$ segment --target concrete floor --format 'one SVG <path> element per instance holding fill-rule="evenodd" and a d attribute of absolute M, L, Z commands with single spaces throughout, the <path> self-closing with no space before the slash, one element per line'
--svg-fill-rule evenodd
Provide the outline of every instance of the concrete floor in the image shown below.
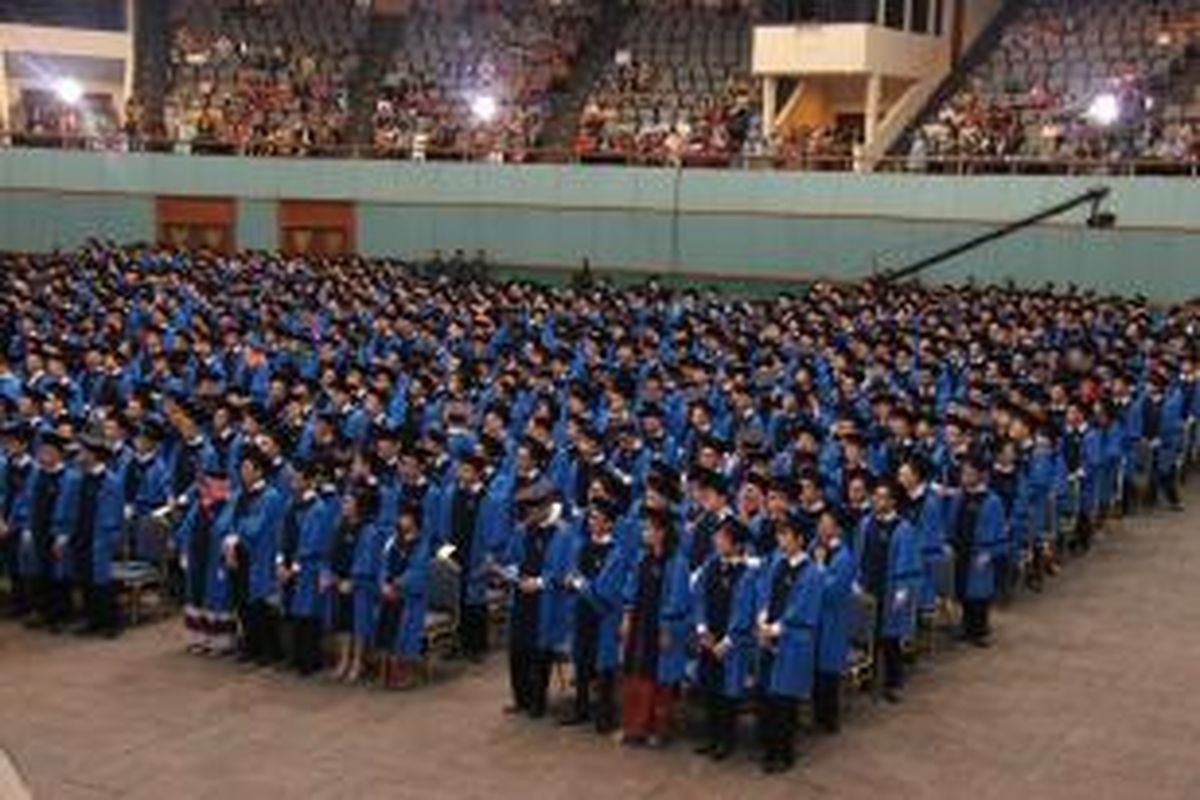
<path fill-rule="evenodd" d="M 37 798 L 358 798 L 715 798 L 932 798 L 1072 800 L 1199 798 L 1200 790 L 1200 492 L 1191 486 L 1191 512 L 1138 518 L 1104 535 L 1091 556 L 1071 564 L 1041 597 L 1023 596 L 997 616 L 997 644 L 987 652 L 952 646 L 921 663 L 902 706 L 887 707 L 856 697 L 844 733 L 836 739 L 805 739 L 801 767 L 785 777 L 766 778 L 743 756 L 717 766 L 691 755 L 689 742 L 665 752 L 631 751 L 581 731 L 508 718 L 499 712 L 506 699 L 503 660 L 443 674 L 436 684 L 403 695 L 338 687 L 186 656 L 178 627 L 170 622 L 144 627 L 115 642 L 56 639 L 0 625 L 0 746 L 10 753 Z"/>

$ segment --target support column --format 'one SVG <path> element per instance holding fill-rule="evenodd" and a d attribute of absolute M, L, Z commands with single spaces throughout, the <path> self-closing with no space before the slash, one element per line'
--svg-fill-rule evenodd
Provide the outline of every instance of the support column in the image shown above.
<path fill-rule="evenodd" d="M 903 31 L 910 33 L 914 32 L 914 21 L 913 17 L 914 11 L 913 0 L 904 0 Z"/>
<path fill-rule="evenodd" d="M 6 50 L 0 47 L 0 130 L 6 131 L 10 131 L 10 103 L 8 79 L 6 65 Z"/>
<path fill-rule="evenodd" d="M 880 114 L 880 105 L 882 98 L 882 75 L 878 73 L 871 73 L 867 80 L 864 107 L 864 144 L 869 148 L 874 141 Z"/>
<path fill-rule="evenodd" d="M 949 37 L 951 53 L 951 66 L 958 63 L 963 54 L 963 35 L 962 24 L 963 0 L 943 0 L 943 33 Z"/>
<path fill-rule="evenodd" d="M 775 129 L 777 113 L 777 85 L 778 79 L 774 76 L 766 76 L 763 81 L 762 88 L 763 128 L 764 135 L 768 136 L 772 135 Z"/>
<path fill-rule="evenodd" d="M 125 0 L 124 5 L 125 11 L 127 44 L 125 58 L 125 68 L 123 76 L 123 96 L 118 108 L 118 113 L 123 123 L 124 120 L 125 105 L 133 94 L 137 67 L 136 63 L 137 51 L 136 0 Z"/>
<path fill-rule="evenodd" d="M 877 5 L 876 24 L 880 26 L 885 26 L 887 18 L 887 6 L 888 0 L 878 0 Z"/>

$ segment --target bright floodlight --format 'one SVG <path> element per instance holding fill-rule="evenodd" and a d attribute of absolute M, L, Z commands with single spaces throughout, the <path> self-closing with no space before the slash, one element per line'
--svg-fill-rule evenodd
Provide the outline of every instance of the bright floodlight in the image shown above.
<path fill-rule="evenodd" d="M 1092 102 L 1087 113 L 1088 118 L 1094 123 L 1103 127 L 1109 127 L 1119 120 L 1121 112 L 1119 100 L 1116 96 L 1110 93 L 1106 93 L 1097 96 Z"/>
<path fill-rule="evenodd" d="M 61 101 L 69 105 L 75 105 L 82 99 L 83 93 L 83 88 L 78 81 L 71 78 L 62 78 L 55 82 L 54 90 L 56 94 Z"/>
<path fill-rule="evenodd" d="M 489 122 L 493 120 L 497 113 L 497 104 L 494 97 L 486 95 L 481 95 L 474 98 L 471 102 L 471 109 L 474 116 L 481 122 Z"/>

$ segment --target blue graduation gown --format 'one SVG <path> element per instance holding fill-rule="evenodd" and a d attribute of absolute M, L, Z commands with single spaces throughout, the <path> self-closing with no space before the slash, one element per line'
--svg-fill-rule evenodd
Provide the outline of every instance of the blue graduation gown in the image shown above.
<path fill-rule="evenodd" d="M 735 699 L 745 695 L 755 655 L 754 625 L 758 602 L 758 571 L 754 565 L 746 564 L 734 585 L 723 641 L 731 646 L 720 663 L 723 669 L 721 695 Z M 697 635 L 718 628 L 717 620 L 710 618 L 711 611 L 708 605 L 706 588 L 711 572 L 719 567 L 721 560 L 715 553 L 695 573 L 692 588 L 694 597 L 693 620 Z"/>
<path fill-rule="evenodd" d="M 137 484 L 132 490 L 133 515 L 138 518 L 146 516 L 166 503 L 170 492 L 168 467 L 161 451 L 156 451 L 150 458 L 143 461 L 135 456 L 135 460 L 141 468 Z M 127 469 L 136 469 L 133 461 Z"/>
<path fill-rule="evenodd" d="M 935 605 L 937 592 L 936 579 L 936 568 L 946 557 L 942 500 L 936 494 L 931 487 L 927 487 L 918 505 L 907 518 L 915 533 L 920 551 L 922 567 L 921 583 L 918 600 L 918 609 L 930 609 Z"/>
<path fill-rule="evenodd" d="M 1184 419 L 1183 394 L 1177 385 L 1166 392 L 1160 411 L 1159 432 L 1159 446 L 1155 452 L 1155 471 L 1160 476 L 1167 476 L 1174 470 L 1183 445 L 1183 427 Z"/>
<path fill-rule="evenodd" d="M 1060 504 L 1069 514 L 1084 513 L 1090 514 L 1095 512 L 1099 496 L 1098 483 L 1102 456 L 1101 435 L 1094 427 L 1088 426 L 1082 437 L 1080 475 L 1080 490 L 1077 507 L 1072 507 L 1070 494 L 1065 489 L 1060 494 Z M 1065 459 L 1067 435 L 1065 431 L 1060 445 L 1063 449 Z"/>
<path fill-rule="evenodd" d="M 400 484 L 393 471 L 388 471 L 379 477 L 378 483 L 379 501 L 376 523 L 380 529 L 390 535 L 395 529 L 400 509 L 401 495 Z"/>
<path fill-rule="evenodd" d="M 905 638 L 911 636 L 915 629 L 917 602 L 924 574 L 916 532 L 906 520 L 900 519 L 892 533 L 889 543 L 888 561 L 882 596 L 875 598 L 879 604 L 880 636 L 887 638 Z M 863 569 L 867 543 L 877 523 L 873 513 L 862 521 L 860 539 L 863 543 L 856 553 L 860 574 Z"/>
<path fill-rule="evenodd" d="M 400 483 L 400 503 L 405 504 L 420 496 L 421 516 L 419 521 L 421 533 L 426 540 L 427 546 L 432 544 L 438 539 L 442 504 L 442 489 L 439 483 L 430 481 L 423 484 L 410 486 Z"/>
<path fill-rule="evenodd" d="M 858 572 L 856 556 L 846 543 L 842 542 L 833 548 L 827 559 L 823 575 L 824 583 L 818 627 L 817 672 L 840 675 L 845 667 L 849 648 L 849 631 L 854 610 L 854 585 Z"/>
<path fill-rule="evenodd" d="M 329 554 L 340 511 L 340 497 L 336 493 L 327 495 L 318 495 L 297 521 L 298 533 L 296 544 L 294 586 L 287 611 L 296 618 L 323 620 L 326 615 L 325 602 L 327 598 L 320 590 L 321 575 L 329 570 Z"/>
<path fill-rule="evenodd" d="M 540 571 L 537 575 L 521 575 L 521 569 L 527 555 L 530 534 L 520 527 L 515 531 L 502 562 L 502 569 L 506 579 L 510 584 L 510 636 L 524 636 L 539 650 L 547 651 L 557 649 L 565 633 L 556 612 L 563 607 L 564 581 L 570 561 L 570 526 L 556 520 L 544 534 L 548 537 Z M 537 593 L 537 631 L 516 631 L 513 621 L 519 618 L 517 605 L 528 597 L 518 589 L 517 582 L 521 577 L 532 577 L 541 581 Z"/>
<path fill-rule="evenodd" d="M 61 551 L 61 556 L 51 555 L 50 575 L 55 579 L 65 580 L 74 576 L 69 543 L 76 531 L 76 523 L 78 518 L 81 474 L 76 467 L 67 467 L 63 471 L 61 482 L 54 509 L 51 526 L 51 536 L 56 548 Z"/>
<path fill-rule="evenodd" d="M 204 597 L 201 605 L 205 610 L 215 613 L 225 613 L 229 611 L 230 598 L 229 587 L 230 581 L 223 551 L 224 541 L 232 529 L 233 515 L 233 504 L 226 501 L 213 509 L 210 523 L 209 542 L 204 568 Z M 190 544 L 200 520 L 200 503 L 192 503 L 186 511 L 174 534 L 180 553 L 190 553 Z M 187 567 L 189 571 L 201 567 L 189 561 Z"/>
<path fill-rule="evenodd" d="M 1003 543 L 1004 511 L 1002 503 L 995 493 L 989 490 L 981 505 L 974 529 L 969 551 L 966 555 L 967 570 L 965 593 L 965 600 L 990 600 L 995 592 L 995 571 L 994 562 Z M 960 494 L 956 501 L 951 519 L 957 522 L 965 497 Z"/>
<path fill-rule="evenodd" d="M 501 496 L 494 486 L 482 489 L 469 551 L 469 562 L 463 565 L 463 579 L 466 583 L 465 590 L 465 600 L 468 605 L 485 605 L 487 601 L 487 588 L 490 576 L 488 569 L 489 558 L 499 554 L 490 547 L 494 540 L 493 529 L 500 516 Z M 437 548 L 450 541 L 452 517 L 455 498 L 460 490 L 457 483 L 451 483 L 440 497 L 441 504 L 436 545 L 431 551 L 436 554 Z"/>
<path fill-rule="evenodd" d="M 111 582 L 113 554 L 123 526 L 124 489 L 117 474 L 107 468 L 101 473 L 90 522 L 79 519 L 84 475 L 76 469 L 69 469 L 65 473 L 56 509 L 54 526 L 56 539 L 64 545 L 64 557 L 56 563 L 54 573 L 59 578 L 70 577 L 81 580 L 88 577 L 94 585 L 106 585 Z M 88 575 L 78 574 L 73 558 L 76 547 L 87 549 L 82 555 L 89 561 L 85 568 Z M 83 542 L 77 539 L 87 532 Z"/>
<path fill-rule="evenodd" d="M 242 545 L 246 550 L 249 560 L 249 587 L 248 600 L 252 602 L 268 599 L 276 590 L 277 583 L 276 568 L 276 558 L 285 511 L 283 497 L 272 487 L 268 485 L 252 495 L 245 490 L 235 495 L 230 501 L 233 511 L 230 531 L 226 538 L 230 542 Z"/>
<path fill-rule="evenodd" d="M 379 591 L 379 578 L 382 556 L 383 538 L 378 526 L 371 522 L 366 522 L 360 528 L 353 556 L 350 575 L 353 597 L 353 633 L 355 638 L 362 641 L 370 641 L 375 630 Z"/>
<path fill-rule="evenodd" d="M 689 574 L 686 554 L 678 547 L 675 552 L 667 556 L 664 563 L 662 585 L 657 609 L 635 609 L 638 590 L 639 566 L 649 556 L 643 548 L 636 565 L 627 574 L 624 594 L 626 612 L 640 612 L 656 613 L 659 633 L 667 637 L 667 648 L 658 650 L 656 680 L 661 685 L 678 685 L 683 679 L 686 666 L 686 656 L 692 599 L 689 582 Z"/>
<path fill-rule="evenodd" d="M 811 694 L 817 651 L 817 627 L 819 622 L 825 581 L 822 568 L 806 556 L 806 563 L 802 565 L 789 594 L 783 614 L 776 622 L 783 628 L 780 636 L 773 644 L 767 660 L 768 669 L 760 678 L 762 688 L 771 695 L 795 698 L 806 698 Z M 765 615 L 771 600 L 771 589 L 775 575 L 787 562 L 782 553 L 777 553 L 764 571 L 759 592 L 760 615 Z"/>
<path fill-rule="evenodd" d="M 581 586 L 576 590 L 564 596 L 563 604 L 585 604 L 595 612 L 599 619 L 594 667 L 599 671 L 614 670 L 619 662 L 619 632 L 629 555 L 614 535 L 614 540 L 597 575 L 590 579 L 584 578 Z M 586 543 L 585 534 L 568 535 L 567 575 L 579 575 L 579 562 Z M 573 657 L 577 664 L 582 660 L 580 644 L 572 638 Z M 573 619 L 573 615 L 560 615 L 559 618 Z"/>
<path fill-rule="evenodd" d="M 1101 455 L 1098 478 L 1098 502 L 1104 508 L 1117 501 L 1118 477 L 1124 455 L 1125 436 L 1119 416 L 1101 431 Z"/>
<path fill-rule="evenodd" d="M 1061 453 L 1049 448 L 1035 447 L 1029 458 L 1026 486 L 1027 490 L 1026 516 L 1027 534 L 1032 543 L 1042 544 L 1057 539 L 1058 523 L 1057 500 L 1065 472 Z"/>
<path fill-rule="evenodd" d="M 383 590 L 389 586 L 396 590 L 401 609 L 394 637 L 389 641 L 381 643 L 382 647 L 392 654 L 406 658 L 415 658 L 421 654 L 427 608 L 429 550 L 427 539 L 419 538 L 405 558 L 399 550 L 397 539 L 393 534 L 385 543 L 381 559 L 380 586 L 382 604 Z"/>
<path fill-rule="evenodd" d="M 0 542 L 0 574 L 8 574 L 12 582 L 18 580 L 20 571 L 19 564 L 21 545 L 21 531 L 27 516 L 27 496 L 25 490 L 34 473 L 33 459 L 24 458 L 21 463 L 14 462 L 5 456 L 0 456 L 0 517 L 8 528 L 8 538 Z"/>

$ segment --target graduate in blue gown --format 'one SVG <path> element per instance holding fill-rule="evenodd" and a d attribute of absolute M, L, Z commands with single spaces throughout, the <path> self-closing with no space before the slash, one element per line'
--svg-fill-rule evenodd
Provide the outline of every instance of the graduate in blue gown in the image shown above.
<path fill-rule="evenodd" d="M 10 604 L 7 610 L 9 616 L 19 619 L 26 617 L 31 612 L 31 601 L 20 573 L 21 530 L 18 523 L 25 515 L 22 508 L 26 500 L 26 486 L 34 470 L 34 460 L 29 451 L 32 431 L 29 425 L 19 420 L 5 421 L 0 431 L 4 449 L 0 454 L 0 575 L 7 576 L 10 586 Z"/>
<path fill-rule="evenodd" d="M 897 500 L 902 487 L 884 480 L 874 490 L 871 514 L 862 522 L 860 536 L 861 545 L 858 551 L 859 579 L 863 587 L 876 601 L 876 630 L 877 656 L 883 679 L 883 697 L 890 702 L 898 702 L 905 677 L 901 646 L 903 640 L 912 636 L 915 630 L 917 605 L 923 574 L 917 531 L 898 513 Z"/>
<path fill-rule="evenodd" d="M 816 662 L 817 635 L 824 585 L 823 569 L 805 552 L 803 537 L 797 526 L 789 520 L 776 526 L 777 549 L 769 564 L 763 571 L 757 593 L 758 606 L 755 631 L 759 647 L 758 679 L 760 695 L 759 737 L 762 748 L 762 767 L 767 774 L 787 771 L 794 765 L 798 706 L 800 701 L 810 698 Z"/>
<path fill-rule="evenodd" d="M 112 565 L 123 521 L 123 488 L 119 474 L 111 466 L 113 454 L 107 441 L 99 435 L 86 434 L 80 437 L 81 446 L 77 460 L 76 479 L 64 493 L 63 502 L 71 504 L 67 546 L 70 577 L 73 585 L 77 587 L 82 600 L 83 621 L 78 633 L 115 637 L 119 632 L 115 591 L 112 582 Z"/>
<path fill-rule="evenodd" d="M 1034 418 L 1032 422 L 1031 438 L 1025 449 L 1027 498 L 1025 515 L 1030 554 L 1028 582 L 1032 591 L 1041 592 L 1045 577 L 1057 574 L 1058 568 L 1054 547 L 1058 536 L 1059 515 L 1057 505 L 1060 484 L 1065 478 L 1065 468 L 1060 448 L 1058 447 L 1053 428 L 1047 422 Z"/>
<path fill-rule="evenodd" d="M 285 510 L 283 497 L 266 483 L 265 474 L 270 459 L 256 447 L 245 450 L 240 468 L 241 488 L 232 501 L 233 508 L 230 528 L 223 543 L 224 557 L 229 567 L 233 607 L 239 622 L 239 659 L 265 665 L 279 658 L 277 633 L 272 627 L 271 600 L 277 590 L 276 559 Z"/>
<path fill-rule="evenodd" d="M 1096 523 L 1099 496 L 1098 485 L 1102 460 L 1101 434 L 1089 422 L 1080 403 L 1073 402 L 1068 405 L 1061 440 L 1063 461 L 1066 471 L 1066 478 L 1059 496 L 1059 508 L 1064 517 L 1074 520 L 1075 536 L 1068 544 L 1071 549 L 1085 552 L 1089 550 Z"/>
<path fill-rule="evenodd" d="M 1143 410 L 1143 437 L 1148 441 L 1152 455 L 1149 501 L 1151 505 L 1157 504 L 1159 496 L 1165 497 L 1170 508 L 1177 511 L 1182 509 L 1178 488 L 1178 461 L 1183 445 L 1183 423 L 1184 417 L 1183 394 L 1179 387 L 1172 385 L 1170 378 L 1163 372 L 1159 371 L 1150 375 Z"/>
<path fill-rule="evenodd" d="M 986 454 L 975 452 L 964 462 L 962 472 L 962 491 L 953 501 L 949 515 L 950 524 L 949 535 L 954 547 L 956 560 L 956 592 L 963 611 L 962 635 L 965 640 L 979 647 L 987 647 L 990 635 L 989 610 L 996 591 L 995 559 L 1003 543 L 1004 514 L 1003 503 L 987 484 L 989 462 Z"/>
<path fill-rule="evenodd" d="M 485 657 L 488 646 L 488 602 L 487 591 L 491 575 L 488 565 L 496 554 L 492 549 L 494 527 L 502 515 L 500 508 L 504 487 L 486 483 L 486 460 L 480 453 L 470 452 L 458 462 L 455 476 L 446 490 L 442 492 L 438 536 L 435 541 L 434 556 L 452 559 L 460 571 L 460 602 L 458 637 L 459 653 L 468 660 L 479 661 Z"/>
<path fill-rule="evenodd" d="M 842 676 L 846 668 L 849 649 L 849 636 L 855 601 L 854 595 L 858 569 L 857 557 L 845 539 L 839 516 L 828 509 L 818 520 L 817 537 L 811 549 L 814 560 L 822 567 L 824 584 L 821 602 L 813 693 L 813 713 L 815 723 L 824 731 L 831 734 L 839 732 L 841 723 L 840 690 Z"/>
<path fill-rule="evenodd" d="M 232 519 L 232 508 L 228 501 L 230 493 L 228 475 L 222 466 L 214 462 L 200 478 L 196 502 L 189 506 L 174 533 L 181 557 L 185 580 L 184 624 L 189 634 L 188 651 L 203 654 L 222 651 L 227 644 L 224 640 L 228 634 L 228 579 L 221 550 Z"/>
<path fill-rule="evenodd" d="M 904 493 L 902 500 L 902 513 L 916 535 L 922 566 L 922 575 L 917 603 L 918 613 L 930 613 L 936 608 L 937 596 L 937 570 L 947 557 L 945 537 L 943 528 L 944 518 L 943 501 L 928 483 L 924 459 L 911 457 L 900 462 L 897 476 Z"/>
<path fill-rule="evenodd" d="M 991 488 L 1001 502 L 1004 522 L 1001 537 L 996 547 L 997 556 L 994 566 L 996 577 L 997 594 L 1003 601 L 1009 598 L 1018 578 L 1022 545 L 1022 508 L 1026 491 L 1024 474 L 1018 465 L 1016 444 L 1008 438 L 998 444 L 991 476 Z"/>
<path fill-rule="evenodd" d="M 662 744 L 671 735 L 674 703 L 684 676 L 687 644 L 692 612 L 687 553 L 680 547 L 674 512 L 665 509 L 647 509 L 642 530 L 642 539 L 637 558 L 628 572 L 624 594 L 625 608 L 621 631 L 624 675 L 622 705 L 622 739 L 626 744 Z"/>
<path fill-rule="evenodd" d="M 152 557 L 153 551 L 154 530 L 169 508 L 170 490 L 170 473 L 162 444 L 165 436 L 164 424 L 156 417 L 148 417 L 138 427 L 134 436 L 134 454 L 127 466 L 125 474 L 125 515 L 127 522 L 125 556 L 137 560 Z"/>
<path fill-rule="evenodd" d="M 388 689 L 403 689 L 414 685 L 413 664 L 421 658 L 424 636 L 428 587 L 429 541 L 421 531 L 422 509 L 419 502 L 403 503 L 398 510 L 396 527 L 385 542 L 380 567 L 380 603 L 375 644 L 382 661 L 381 682 Z"/>
<path fill-rule="evenodd" d="M 380 558 L 382 545 L 374 521 L 377 512 L 378 494 L 372 482 L 361 479 L 355 481 L 343 491 L 340 513 L 332 540 L 328 573 L 320 579 L 330 624 L 338 646 L 338 661 L 334 671 L 334 680 L 354 682 L 361 678 L 365 663 L 365 651 L 372 640 Z"/>
<path fill-rule="evenodd" d="M 615 730 L 617 725 L 616 694 L 616 675 L 619 664 L 619 630 L 629 555 L 619 543 L 617 533 L 618 510 L 612 502 L 593 502 L 589 508 L 583 529 L 570 537 L 564 578 L 565 600 L 573 605 L 573 613 L 569 615 L 571 649 L 575 675 L 575 694 L 573 712 L 561 722 L 569 726 L 592 722 L 597 732 L 603 734 Z"/>
<path fill-rule="evenodd" d="M 330 467 L 324 460 L 304 463 L 297 471 L 295 483 L 296 497 L 288 509 L 281 538 L 280 556 L 278 560 L 281 591 L 281 605 L 291 622 L 292 630 L 291 666 L 301 675 L 310 675 L 319 671 L 323 665 L 322 636 L 326 597 L 321 591 L 321 576 L 328 568 L 329 553 L 340 510 L 340 499 L 331 483 Z"/>
<path fill-rule="evenodd" d="M 694 623 L 699 656 L 699 682 L 705 704 L 705 741 L 696 751 L 719 762 L 731 755 L 736 746 L 736 729 L 738 706 L 746 694 L 755 652 L 754 628 L 757 605 L 757 572 L 744 556 L 746 532 L 734 517 L 725 517 L 712 533 L 711 555 L 693 577 Z"/>
<path fill-rule="evenodd" d="M 509 672 L 512 703 L 506 709 L 506 713 L 521 713 L 535 719 L 545 716 L 550 675 L 558 633 L 555 611 L 567 569 L 568 528 L 563 519 L 564 506 L 557 491 L 547 484 L 542 489 L 519 499 L 517 509 L 518 522 L 507 553 L 494 569 L 509 590 L 510 607 L 508 625 Z"/>
<path fill-rule="evenodd" d="M 37 463 L 25 487 L 25 499 L 16 507 L 21 513 L 14 520 L 19 542 L 19 570 L 27 594 L 32 600 L 37 616 L 26 622 L 34 627 L 44 626 L 53 632 L 61 629 L 69 612 L 65 581 L 60 576 L 61 558 L 56 558 L 54 551 L 55 536 L 54 525 L 67 472 L 63 450 L 67 440 L 56 432 L 50 431 L 41 434 L 38 440 Z"/>

